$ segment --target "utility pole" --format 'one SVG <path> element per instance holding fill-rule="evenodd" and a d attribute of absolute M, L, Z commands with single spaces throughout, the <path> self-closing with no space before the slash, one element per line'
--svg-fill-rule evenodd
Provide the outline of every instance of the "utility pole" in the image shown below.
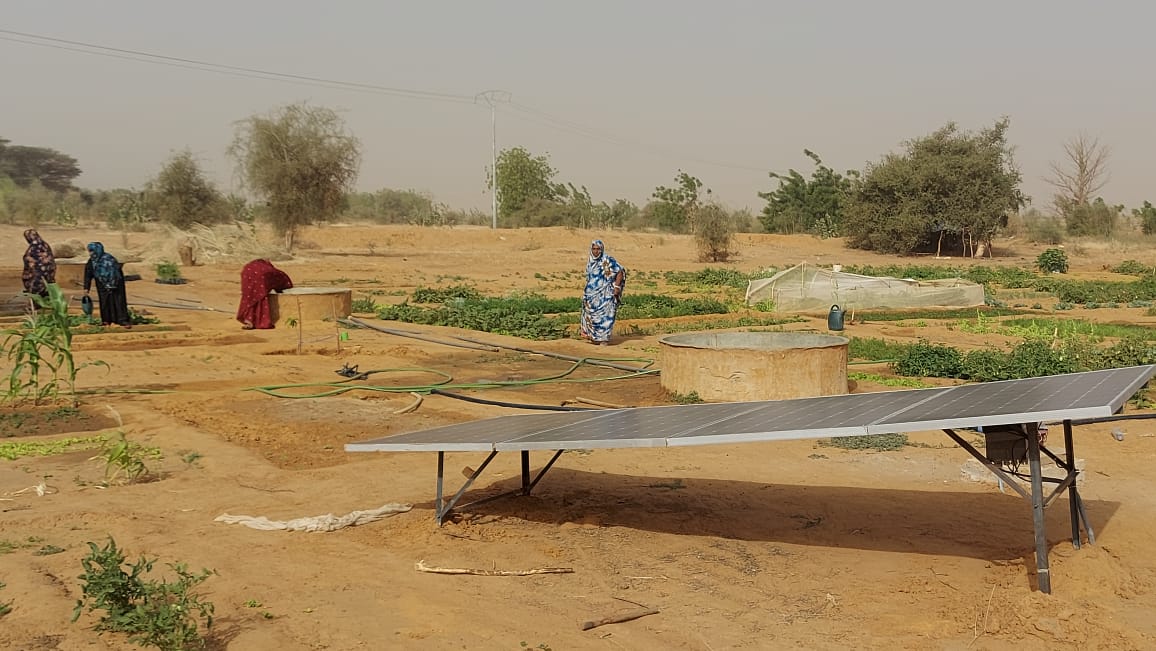
<path fill-rule="evenodd" d="M 492 214 L 492 229 L 497 229 L 498 209 L 497 184 L 497 171 L 496 167 L 497 157 L 496 128 L 496 102 L 509 102 L 512 96 L 510 92 L 499 90 L 488 90 L 478 93 L 475 97 L 475 102 L 481 100 L 488 104 L 491 110 L 492 151 L 491 174 Z"/>

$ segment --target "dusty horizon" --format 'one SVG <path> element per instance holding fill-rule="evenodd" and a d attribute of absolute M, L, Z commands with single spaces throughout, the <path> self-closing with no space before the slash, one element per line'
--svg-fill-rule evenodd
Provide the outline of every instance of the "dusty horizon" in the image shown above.
<path fill-rule="evenodd" d="M 236 120 L 302 100 L 339 110 L 364 147 L 359 190 L 388 188 L 420 190 L 455 208 L 489 210 L 484 172 L 491 159 L 491 113 L 475 95 L 490 88 L 510 91 L 512 102 L 498 105 L 497 147 L 521 146 L 550 157 L 561 181 L 587 186 L 597 202 L 623 198 L 642 204 L 657 185 L 669 185 L 680 168 L 700 178 L 717 199 L 733 207 L 762 208 L 758 193 L 777 187 L 767 172 L 812 169 L 802 150 L 811 148 L 836 170 L 858 169 L 949 122 L 977 131 L 1005 115 L 1011 119 L 1010 137 L 1033 207 L 1047 208 L 1053 193 L 1044 180 L 1050 162 L 1062 160 L 1064 142 L 1084 132 L 1113 149 L 1104 200 L 1133 207 L 1154 199 L 1146 167 L 1156 136 L 1150 126 L 1152 90 L 1141 47 L 1156 9 L 1106 2 L 1091 15 L 1074 3 L 970 4 L 966 13 L 897 0 L 866 6 L 776 8 L 740 2 L 712 4 L 710 21 L 687 5 L 664 5 L 666 11 L 594 1 L 576 15 L 553 7 L 514 2 L 491 5 L 368 7 L 339 2 L 318 16 L 303 2 L 252 2 L 223 14 L 214 7 L 171 7 L 130 0 L 95 7 L 83 2 L 8 2 L 0 56 L 23 63 L 7 73 L 0 134 L 18 144 L 52 147 L 77 158 L 84 172 L 76 184 L 88 188 L 141 187 L 173 152 L 189 147 L 224 191 L 238 190 L 226 151 Z M 275 78 L 187 63 L 197 61 L 311 78 Z M 96 50 L 11 32 L 117 48 Z M 316 79 L 370 84 L 376 89 L 339 87 Z M 128 50 L 178 58 L 185 62 L 130 55 Z M 1091 48 L 1082 46 L 1095 33 L 1112 34 Z"/>

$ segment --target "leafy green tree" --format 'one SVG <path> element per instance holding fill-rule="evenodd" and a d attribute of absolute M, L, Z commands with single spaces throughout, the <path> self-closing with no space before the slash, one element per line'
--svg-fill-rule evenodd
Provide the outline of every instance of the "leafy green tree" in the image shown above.
<path fill-rule="evenodd" d="M 1071 203 L 1066 205 L 1065 223 L 1067 234 L 1075 236 L 1110 237 L 1117 228 L 1124 210 L 1124 205 L 1109 205 L 1100 197 L 1089 203 Z"/>
<path fill-rule="evenodd" d="M 46 188 L 36 180 L 25 187 L 20 187 L 12 179 L 0 179 L 0 215 L 4 216 L 9 223 L 15 224 L 19 223 L 33 226 L 52 221 L 59 208 L 59 195 Z"/>
<path fill-rule="evenodd" d="M 207 178 L 192 153 L 187 149 L 173 155 L 163 167 L 149 189 L 153 199 L 157 216 L 163 221 L 185 230 L 194 223 L 211 224 L 227 220 L 230 216 L 222 195 Z"/>
<path fill-rule="evenodd" d="M 1006 138 L 1009 122 L 1006 118 L 977 133 L 961 132 L 953 122 L 929 135 L 907 142 L 904 154 L 887 154 L 879 163 L 869 165 L 862 178 L 854 180 L 844 208 L 842 226 L 848 246 L 888 253 L 909 254 L 919 250 L 940 250 L 946 235 L 951 235 L 950 245 L 957 241 L 964 255 L 974 255 L 978 244 L 990 251 L 990 243 L 998 229 L 1006 225 L 1009 213 L 1025 205 L 1029 199 L 1018 189 L 1023 177 L 1014 164 Z"/>
<path fill-rule="evenodd" d="M 1146 200 L 1141 208 L 1132 210 L 1132 214 L 1140 223 L 1143 232 L 1148 235 L 1156 233 L 1156 208 L 1150 202 Z"/>
<path fill-rule="evenodd" d="M 270 220 L 277 231 L 285 237 L 286 247 L 291 251 L 298 230 L 305 225 L 332 218 L 344 210 L 346 193 L 353 189 L 360 162 L 360 144 L 357 138 L 347 132 L 343 121 L 333 110 L 301 103 L 282 107 L 266 115 L 255 115 L 240 121 L 228 152 L 237 162 L 240 175 L 246 186 L 266 201 Z"/>
<path fill-rule="evenodd" d="M 547 155 L 535 156 L 521 146 L 500 151 L 496 164 L 497 175 L 496 179 L 499 223 L 509 226 L 526 219 L 526 214 L 517 220 L 514 216 L 532 207 L 539 210 L 552 204 L 560 204 L 567 196 L 567 187 L 553 181 L 558 171 L 551 165 Z M 487 180 L 490 188 L 495 184 L 492 174 Z"/>
<path fill-rule="evenodd" d="M 766 232 L 786 234 L 808 232 L 824 237 L 838 236 L 843 204 L 852 186 L 852 178 L 857 177 L 858 171 L 849 171 L 844 175 L 823 164 L 819 156 L 807 149 L 802 152 L 814 162 L 815 168 L 809 181 L 793 168 L 785 175 L 773 172 L 769 173 L 770 177 L 778 180 L 779 184 L 775 190 L 759 194 L 767 203 L 762 212 L 760 220 Z"/>
<path fill-rule="evenodd" d="M 658 186 L 652 195 L 653 201 L 647 208 L 659 229 L 676 232 L 685 232 L 693 229 L 693 219 L 696 211 L 700 205 L 700 194 L 704 189 L 702 181 L 680 169 L 675 177 L 676 186 L 672 187 Z M 705 194 L 710 195 L 712 190 L 705 188 Z"/>
<path fill-rule="evenodd" d="M 75 158 L 49 148 L 11 145 L 7 139 L 0 143 L 0 175 L 10 177 L 18 186 L 27 188 L 36 183 L 53 192 L 64 192 L 72 188 L 72 181 L 80 175 L 81 171 Z"/>

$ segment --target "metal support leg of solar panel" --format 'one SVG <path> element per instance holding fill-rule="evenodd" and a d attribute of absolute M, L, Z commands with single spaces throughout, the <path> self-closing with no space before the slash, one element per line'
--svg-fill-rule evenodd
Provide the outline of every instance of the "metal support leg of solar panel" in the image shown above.
<path fill-rule="evenodd" d="M 437 492 L 435 508 L 435 515 L 438 526 L 442 525 L 463 495 L 499 452 L 493 450 L 478 468 L 472 471 L 465 482 L 449 500 L 444 500 L 444 451 L 438 451 Z M 544 467 L 531 479 L 529 451 L 521 451 L 521 487 L 515 490 L 483 498 L 461 505 L 461 509 L 514 495 L 529 495 L 532 490 L 562 454 L 563 450 L 557 450 Z"/>
<path fill-rule="evenodd" d="M 1044 515 L 1044 511 L 1066 488 L 1068 492 L 1073 546 L 1079 550 L 1081 543 L 1080 529 L 1082 523 L 1089 544 L 1095 544 L 1095 537 L 1076 484 L 1079 472 L 1075 464 L 1074 447 L 1071 421 L 1063 421 L 1065 450 L 1064 458 L 1060 458 L 1045 447 L 1040 440 L 1039 432 L 1035 423 L 1019 425 L 1021 437 L 1026 444 L 1026 456 L 1029 467 L 1029 490 L 1018 485 L 1017 478 L 994 463 L 951 429 L 942 430 L 961 447 L 973 456 L 1005 484 L 1031 502 L 1035 537 L 1037 572 L 1037 582 L 1040 590 L 1045 593 L 1051 593 L 1050 574 Z M 1041 453 L 1052 459 L 1067 474 L 1062 478 L 1043 477 Z M 1046 482 L 1058 484 L 1048 496 L 1044 497 L 1043 486 Z M 1012 428 L 1000 428 L 1004 432 L 1013 432 Z"/>

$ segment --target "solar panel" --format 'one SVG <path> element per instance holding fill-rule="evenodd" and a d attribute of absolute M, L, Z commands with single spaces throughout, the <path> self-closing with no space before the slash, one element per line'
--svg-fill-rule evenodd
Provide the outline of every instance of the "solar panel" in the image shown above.
<path fill-rule="evenodd" d="M 859 435 L 1102 417 L 1113 415 L 1133 393 L 1156 374 L 1156 365 L 1144 366 L 949 387 L 772 401 L 651 407 L 595 411 L 520 415 L 452 425 L 345 445 L 346 451 L 501 451 L 680 446 Z"/>

